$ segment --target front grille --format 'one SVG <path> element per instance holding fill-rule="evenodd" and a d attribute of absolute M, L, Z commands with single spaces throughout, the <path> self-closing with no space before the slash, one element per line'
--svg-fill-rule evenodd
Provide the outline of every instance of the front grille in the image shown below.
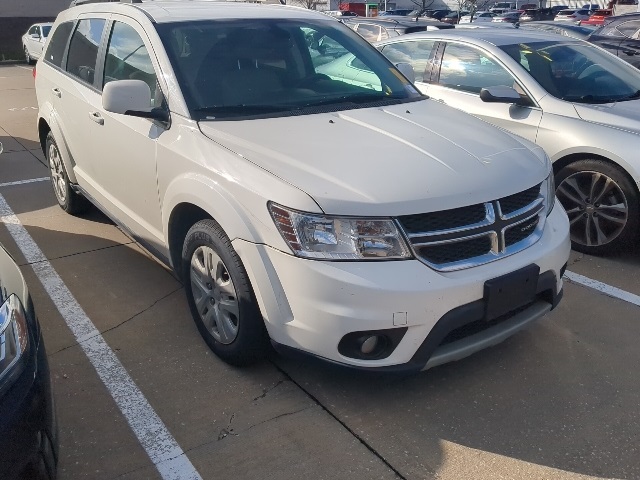
<path fill-rule="evenodd" d="M 517 194 L 511 195 L 498 200 L 503 215 L 508 215 L 529 205 L 537 199 L 540 194 L 540 184 L 537 185 Z"/>
<path fill-rule="evenodd" d="M 535 228 L 539 221 L 538 215 L 532 219 L 520 224 L 514 226 L 506 230 L 504 235 L 505 245 L 507 247 L 511 246 L 525 239 L 534 232 Z"/>
<path fill-rule="evenodd" d="M 545 222 L 543 198 L 540 194 L 541 183 L 521 192 L 489 202 L 443 211 L 397 217 L 398 225 L 407 236 L 416 257 L 437 270 L 448 271 L 484 264 L 528 247 L 540 238 Z"/>
<path fill-rule="evenodd" d="M 403 216 L 397 218 L 407 233 L 417 233 L 437 231 L 458 228 L 479 223 L 485 220 L 486 214 L 485 204 L 478 204 L 465 207 L 425 214 L 419 214 Z"/>
<path fill-rule="evenodd" d="M 491 239 L 487 236 L 466 240 L 443 244 L 426 246 L 418 249 L 419 254 L 429 262 L 435 264 L 444 264 L 481 256 L 490 253 L 492 245 Z"/>

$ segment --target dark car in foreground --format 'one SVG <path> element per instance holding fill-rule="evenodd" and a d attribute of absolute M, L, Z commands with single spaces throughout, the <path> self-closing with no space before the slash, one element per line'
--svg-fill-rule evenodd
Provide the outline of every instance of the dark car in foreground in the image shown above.
<path fill-rule="evenodd" d="M 417 20 L 398 18 L 376 18 L 356 17 L 356 18 L 343 19 L 343 23 L 353 29 L 369 42 L 381 41 L 390 38 L 410 33 L 432 30 L 453 28 L 453 26 L 433 19 L 421 18 Z"/>
<path fill-rule="evenodd" d="M 31 299 L 19 268 L 0 244 L 0 478 L 4 480 L 51 480 L 56 478 L 57 452 L 57 432 L 47 356 Z"/>
<path fill-rule="evenodd" d="M 603 26 L 591 34 L 588 39 L 589 42 L 597 45 L 624 60 L 637 68 L 640 68 L 640 14 L 629 14 L 607 18 Z"/>

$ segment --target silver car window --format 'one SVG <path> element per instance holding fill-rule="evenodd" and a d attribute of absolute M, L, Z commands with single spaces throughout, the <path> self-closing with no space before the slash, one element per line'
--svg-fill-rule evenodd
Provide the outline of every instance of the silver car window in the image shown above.
<path fill-rule="evenodd" d="M 513 76 L 492 57 L 478 49 L 464 45 L 448 43 L 445 48 L 440 70 L 439 84 L 449 88 L 479 94 L 482 88 L 494 86 L 513 86 L 515 82 Z"/>
<path fill-rule="evenodd" d="M 395 64 L 400 63 L 409 63 L 413 68 L 415 76 L 415 81 L 420 82 L 424 82 L 425 72 L 431 58 L 433 48 L 436 44 L 436 40 L 419 40 L 413 41 L 400 42 L 384 46 L 382 50 L 383 54 Z"/>

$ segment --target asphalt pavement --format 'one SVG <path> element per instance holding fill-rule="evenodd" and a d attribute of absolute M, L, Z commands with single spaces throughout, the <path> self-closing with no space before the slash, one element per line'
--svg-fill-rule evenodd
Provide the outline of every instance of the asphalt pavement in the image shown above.
<path fill-rule="evenodd" d="M 56 205 L 36 129 L 37 106 L 31 69 L 23 65 L 0 66 L 0 141 L 5 145 L 0 160 L 0 206 L 6 200 L 5 212 L 0 214 L 0 241 L 20 264 L 32 294 L 47 348 L 57 407 L 60 436 L 59 479 L 169 479 L 147 446 L 161 441 L 136 434 L 136 421 L 117 394 L 118 384 L 127 384 L 148 407 L 143 410 L 177 447 L 178 456 L 190 467 L 172 478 L 235 479 L 531 479 L 640 478 L 640 385 L 638 381 L 640 322 L 640 260 L 640 248 L 607 259 L 572 253 L 569 271 L 600 283 L 598 289 L 566 280 L 564 299 L 558 308 L 536 324 L 499 345 L 462 360 L 412 376 L 370 375 L 308 361 L 295 361 L 277 356 L 256 366 L 240 369 L 227 366 L 208 350 L 191 319 L 180 282 L 96 209 L 78 218 L 67 215 Z M 73 304 L 95 328 L 97 337 L 81 339 L 70 330 L 68 307 Z M 91 358 L 85 343 L 100 338 L 122 367 L 105 367 Z M 57 291 L 42 278 L 43 264 L 58 275 Z M 37 247 L 28 249 L 15 231 L 25 231 Z M 40 249 L 43 259 L 34 261 L 33 248 Z"/>

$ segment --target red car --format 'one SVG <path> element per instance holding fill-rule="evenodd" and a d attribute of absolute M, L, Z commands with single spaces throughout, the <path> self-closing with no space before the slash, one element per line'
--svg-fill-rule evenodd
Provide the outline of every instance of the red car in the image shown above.
<path fill-rule="evenodd" d="M 595 25 L 599 26 L 603 24 L 606 18 L 612 15 L 612 9 L 601 9 L 596 11 L 586 20 L 582 20 L 579 25 Z"/>

